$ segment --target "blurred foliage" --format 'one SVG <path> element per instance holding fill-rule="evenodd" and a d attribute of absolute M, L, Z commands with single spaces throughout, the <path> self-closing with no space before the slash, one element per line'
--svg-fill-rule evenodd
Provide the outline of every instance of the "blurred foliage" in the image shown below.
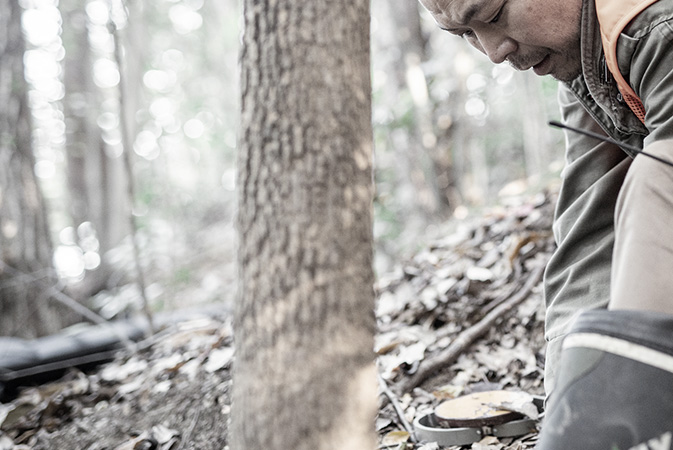
<path fill-rule="evenodd" d="M 125 4 L 119 0 L 82 0 L 93 59 L 91 69 L 98 92 L 84 101 L 95 102 L 96 118 L 109 159 L 120 158 L 123 151 L 119 114 L 122 107 L 132 105 L 131 126 L 136 190 L 133 211 L 138 220 L 144 270 L 148 271 L 150 293 L 156 306 L 164 308 L 215 301 L 231 301 L 235 288 L 235 247 L 233 225 L 236 203 L 234 190 L 238 118 L 238 49 L 242 8 L 237 0 L 150 0 Z M 544 177 L 559 170 L 562 155 L 561 135 L 546 132 L 546 121 L 556 116 L 556 82 L 514 72 L 507 66 L 495 66 L 460 40 L 440 31 L 423 11 L 418 28 L 413 15 L 395 13 L 391 2 L 372 0 L 372 48 L 373 112 L 375 149 L 377 269 L 383 272 L 400 256 L 441 232 L 455 219 L 463 217 L 472 209 L 501 201 L 500 193 L 506 185 L 513 194 L 545 186 Z M 67 25 L 60 16 L 58 0 L 21 0 L 25 11 L 24 28 L 31 47 L 26 59 L 35 124 L 36 171 L 47 194 L 57 252 L 57 267 L 68 282 L 76 283 L 98 266 L 91 241 L 99 230 L 81 232 L 82 224 L 72 223 L 67 204 L 65 132 L 70 118 L 64 117 L 63 54 L 68 51 L 61 39 L 62 27 Z M 132 263 L 129 241 L 123 241 L 117 248 L 98 258 L 115 268 L 106 291 L 96 295 L 95 305 L 111 317 L 138 301 L 127 274 Z M 113 55 L 115 43 L 108 29 L 111 20 L 121 32 L 127 64 L 121 73 Z M 130 98 L 120 98 L 119 80 L 126 80 Z M 402 37 L 417 40 L 412 52 Z"/>

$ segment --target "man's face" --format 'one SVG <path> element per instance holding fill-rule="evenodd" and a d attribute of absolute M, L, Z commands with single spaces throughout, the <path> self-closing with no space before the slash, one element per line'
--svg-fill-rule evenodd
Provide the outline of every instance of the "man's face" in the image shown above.
<path fill-rule="evenodd" d="M 507 61 L 517 70 L 527 70 L 532 68 L 537 75 L 551 75 L 560 81 L 570 81 L 581 73 L 580 44 L 580 25 L 582 0 L 420 0 L 442 29 L 463 37 L 473 46 L 484 53 L 496 64 Z"/>

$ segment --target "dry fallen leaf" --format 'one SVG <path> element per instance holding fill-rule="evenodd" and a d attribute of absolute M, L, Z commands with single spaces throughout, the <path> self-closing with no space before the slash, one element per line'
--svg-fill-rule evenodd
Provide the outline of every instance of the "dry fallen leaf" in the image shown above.
<path fill-rule="evenodd" d="M 421 446 L 418 450 L 439 450 L 439 445 L 435 442 L 431 442 L 433 443 L 428 443 Z"/>
<path fill-rule="evenodd" d="M 14 442 L 7 436 L 3 434 L 4 435 L 0 435 L 0 450 L 13 450 L 14 446 Z"/>
<path fill-rule="evenodd" d="M 114 450 L 139 450 L 144 448 L 144 443 L 150 438 L 149 433 L 145 432 L 136 437 L 123 443 L 115 448 Z"/>
<path fill-rule="evenodd" d="M 230 364 L 233 359 L 234 353 L 234 347 L 226 347 L 212 350 L 209 354 L 208 359 L 204 367 L 208 373 L 212 373 L 225 367 Z"/>
<path fill-rule="evenodd" d="M 486 268 L 478 267 L 472 267 L 468 269 L 466 274 L 467 278 L 474 281 L 486 282 L 493 279 L 493 275 L 492 271 Z"/>
<path fill-rule="evenodd" d="M 9 404 L 5 405 L 6 404 L 0 404 L 0 426 L 2 426 L 5 420 L 8 416 L 11 411 L 15 409 L 14 405 Z"/>
<path fill-rule="evenodd" d="M 432 393 L 435 398 L 440 401 L 452 399 L 457 397 L 462 394 L 463 390 L 464 390 L 464 386 L 449 384 L 450 385 L 445 385 L 435 389 Z"/>
<path fill-rule="evenodd" d="M 536 421 L 539 417 L 539 411 L 536 405 L 534 404 L 533 397 L 524 393 L 523 392 L 521 397 L 511 402 L 505 402 L 500 405 L 499 406 L 507 410 L 519 413 L 532 419 Z"/>
<path fill-rule="evenodd" d="M 500 442 L 498 438 L 494 436 L 487 436 L 478 442 L 472 444 L 471 450 L 499 450 L 503 449 L 504 445 Z"/>
<path fill-rule="evenodd" d="M 410 434 L 406 431 L 396 430 L 397 431 L 392 431 L 388 433 L 383 437 L 382 444 L 384 446 L 392 446 L 397 445 L 408 442 L 410 438 Z"/>
<path fill-rule="evenodd" d="M 155 425 L 151 431 L 152 436 L 163 449 L 170 449 L 179 442 L 180 434 L 177 430 L 171 429 L 163 425 Z"/>

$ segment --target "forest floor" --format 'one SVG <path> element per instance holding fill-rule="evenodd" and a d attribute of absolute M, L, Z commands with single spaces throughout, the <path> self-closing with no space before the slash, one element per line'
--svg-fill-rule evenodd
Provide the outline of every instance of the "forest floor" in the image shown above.
<path fill-rule="evenodd" d="M 379 415 L 376 422 L 380 448 L 407 450 L 420 449 L 524 450 L 534 448 L 537 436 L 535 429 L 523 436 L 504 438 L 489 436 L 466 446 L 439 447 L 436 443 L 418 443 L 410 426 L 415 419 L 433 411 L 442 401 L 473 391 L 500 389 L 542 395 L 544 351 L 541 271 L 553 249 L 551 222 L 554 201 L 549 195 L 539 194 L 506 207 L 494 208 L 484 215 L 461 223 L 454 231 L 380 278 L 377 284 L 377 314 L 379 329 L 376 341 L 381 389 Z M 234 355 L 231 317 L 203 317 L 174 323 L 143 343 L 141 351 L 121 352 L 115 360 L 90 372 L 71 371 L 59 381 L 25 389 L 12 402 L 0 405 L 0 450 L 54 449 L 121 450 L 221 450 L 226 449 L 231 385 L 230 369 Z"/>

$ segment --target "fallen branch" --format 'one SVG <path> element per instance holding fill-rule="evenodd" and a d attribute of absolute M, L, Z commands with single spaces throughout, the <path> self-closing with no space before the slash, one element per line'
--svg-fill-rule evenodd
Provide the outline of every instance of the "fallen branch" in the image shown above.
<path fill-rule="evenodd" d="M 126 349 L 132 352 L 135 350 L 135 345 L 129 337 L 112 326 L 111 322 L 101 316 L 60 291 L 55 287 L 49 287 L 46 295 L 79 314 L 94 323 L 103 326 L 108 326 L 119 339 L 120 343 L 124 345 Z"/>
<path fill-rule="evenodd" d="M 539 283 L 546 264 L 542 264 L 531 272 L 526 282 L 519 291 L 487 314 L 478 322 L 458 335 L 454 341 L 447 348 L 437 355 L 422 362 L 417 372 L 411 377 L 403 381 L 400 385 L 400 392 L 408 392 L 417 387 L 441 369 L 454 363 L 460 355 L 468 349 L 476 340 L 484 335 L 498 320 L 503 318 L 513 309 L 527 298 L 534 287 Z"/>
<path fill-rule="evenodd" d="M 57 287 L 48 283 L 45 276 L 38 276 L 33 273 L 26 273 L 19 270 L 0 261 L 0 271 L 8 271 L 16 278 L 22 279 L 28 283 L 35 283 L 43 289 L 43 293 L 40 300 L 47 299 L 52 299 L 63 305 L 79 315 L 95 324 L 111 327 L 112 332 L 117 336 L 122 344 L 130 351 L 134 351 L 135 345 L 128 336 L 113 327 L 109 321 L 64 293 Z"/>

